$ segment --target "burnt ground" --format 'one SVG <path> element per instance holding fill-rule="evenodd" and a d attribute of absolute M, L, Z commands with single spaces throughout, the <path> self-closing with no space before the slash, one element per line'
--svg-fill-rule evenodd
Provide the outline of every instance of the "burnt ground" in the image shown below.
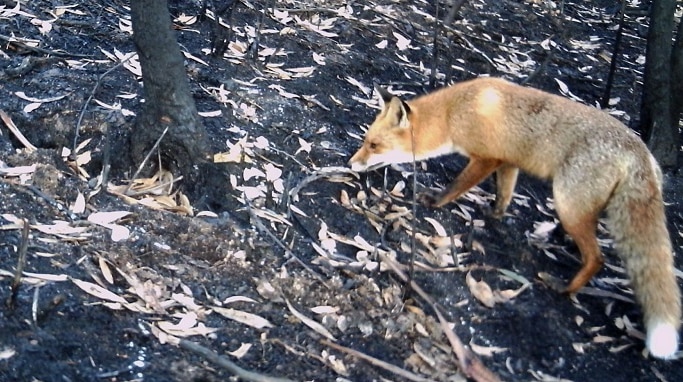
<path fill-rule="evenodd" d="M 197 353 L 172 344 L 181 336 L 254 372 L 296 380 L 409 380 L 405 376 L 331 345 L 325 339 L 431 380 L 463 380 L 433 309 L 421 297 L 403 299 L 403 281 L 377 260 L 380 254 L 407 265 L 412 251 L 416 262 L 415 280 L 441 307 L 456 334 L 502 380 L 645 381 L 683 381 L 683 363 L 651 360 L 644 356 L 639 311 L 605 230 L 601 230 L 607 265 L 584 292 L 571 299 L 554 292 L 538 275 L 546 273 L 567 281 L 579 267 L 578 251 L 557 226 L 547 184 L 523 177 L 508 215 L 500 223 L 485 217 L 493 186 L 489 180 L 444 210 L 412 209 L 413 167 L 374 172 L 361 179 L 344 168 L 376 110 L 369 90 L 373 81 L 413 95 L 427 92 L 431 69 L 437 66 L 437 86 L 481 75 L 501 76 L 558 94 L 565 88 L 592 106 L 603 94 L 616 27 L 614 1 L 565 1 L 563 12 L 553 7 L 560 2 L 479 0 L 466 3 L 451 31 L 440 31 L 434 56 L 434 5 L 423 1 L 276 1 L 264 13 L 257 2 L 243 2 L 218 29 L 231 41 L 225 55 L 211 56 L 212 18 L 198 18 L 200 5 L 186 0 L 170 6 L 197 105 L 220 163 L 198 165 L 207 183 L 162 185 L 178 174 L 139 175 L 127 198 L 118 195 L 130 182 L 138 165 L 128 160 L 128 137 L 142 101 L 142 85 L 134 64 L 114 68 L 123 56 L 133 51 L 127 1 L 57 3 L 41 1 L 1 2 L 0 107 L 37 150 L 27 149 L 3 123 L 0 138 L 0 244 L 0 381 L 221 381 L 233 374 Z M 647 18 L 643 11 L 630 10 L 609 111 L 630 126 L 637 126 Z M 683 245 L 682 179 L 680 172 L 666 174 L 665 196 L 671 236 L 679 256 Z M 417 188 L 443 187 L 466 161 L 453 157 L 418 165 Z M 11 310 L 6 305 L 22 242 L 22 220 L 30 224 L 24 273 Z M 484 306 L 473 279 L 506 297 L 491 307 Z M 409 230 L 416 228 L 414 251 Z"/>

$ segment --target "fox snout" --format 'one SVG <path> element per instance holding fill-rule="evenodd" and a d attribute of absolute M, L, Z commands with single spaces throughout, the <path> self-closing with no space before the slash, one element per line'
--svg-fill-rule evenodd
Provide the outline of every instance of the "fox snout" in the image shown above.
<path fill-rule="evenodd" d="M 348 162 L 348 164 L 353 171 L 359 172 L 363 172 L 368 170 L 367 159 L 368 155 L 364 152 L 366 147 L 363 146 L 352 156 Z"/>

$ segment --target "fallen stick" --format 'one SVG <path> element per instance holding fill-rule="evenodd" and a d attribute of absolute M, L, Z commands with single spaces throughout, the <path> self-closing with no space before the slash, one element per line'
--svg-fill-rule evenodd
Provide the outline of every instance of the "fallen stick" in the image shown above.
<path fill-rule="evenodd" d="M 466 348 L 459 338 L 450 328 L 447 322 L 441 313 L 436 303 L 421 287 L 411 280 L 410 283 L 410 288 L 427 302 L 435 311 L 440 322 L 442 329 L 449 341 L 456 356 L 457 364 L 462 373 L 478 382 L 498 382 L 502 380 L 486 367 L 481 361 L 473 352 Z M 388 265 L 393 272 L 403 281 L 407 283 L 408 278 L 405 274 L 393 260 L 379 252 L 380 260 Z"/>
<path fill-rule="evenodd" d="M 392 364 L 378 359 L 353 349 L 336 344 L 328 340 L 322 339 L 321 343 L 332 348 L 348 354 L 354 357 L 359 358 L 368 362 L 375 366 L 380 367 L 399 376 L 411 381 L 424 382 L 431 382 L 435 380 L 426 378 L 410 372 Z"/>
<path fill-rule="evenodd" d="M 294 380 L 277 377 L 272 377 L 244 369 L 239 366 L 225 357 L 221 356 L 210 349 L 188 340 L 180 339 L 178 343 L 178 346 L 186 350 L 188 350 L 203 357 L 209 361 L 232 373 L 239 378 L 247 381 L 262 382 L 294 382 Z"/>
<path fill-rule="evenodd" d="M 8 128 L 15 136 L 24 146 L 29 152 L 36 151 L 37 149 L 19 130 L 4 110 L 0 110 L 0 117 L 4 122 Z"/>

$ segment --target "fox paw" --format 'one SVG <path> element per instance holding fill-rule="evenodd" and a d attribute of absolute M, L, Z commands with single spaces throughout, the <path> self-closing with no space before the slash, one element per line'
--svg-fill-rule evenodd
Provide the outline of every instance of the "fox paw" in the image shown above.
<path fill-rule="evenodd" d="M 434 192 L 425 192 L 417 195 L 417 201 L 424 206 L 432 208 L 437 208 L 441 206 L 439 204 L 440 200 L 439 194 Z"/>
<path fill-rule="evenodd" d="M 563 280 L 557 277 L 545 272 L 538 272 L 538 276 L 546 286 L 555 291 L 559 293 L 566 294 L 570 294 L 574 292 L 568 290 L 567 285 Z"/>

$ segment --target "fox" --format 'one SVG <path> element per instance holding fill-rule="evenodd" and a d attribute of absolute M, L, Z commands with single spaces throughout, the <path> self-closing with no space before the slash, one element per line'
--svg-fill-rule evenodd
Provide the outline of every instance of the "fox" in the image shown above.
<path fill-rule="evenodd" d="M 381 110 L 366 132 L 362 146 L 348 161 L 352 171 L 365 172 L 389 165 L 423 160 L 455 153 L 469 158 L 468 164 L 442 192 L 422 199 L 431 207 L 439 208 L 456 199 L 494 173 L 496 192 L 492 215 L 497 218 L 502 217 L 511 201 L 520 170 L 538 178 L 551 180 L 555 209 L 562 226 L 579 248 L 582 266 L 562 292 L 575 294 L 600 270 L 604 262 L 596 236 L 599 216 L 605 210 L 607 227 L 614 240 L 614 248 L 624 264 L 643 316 L 648 352 L 654 357 L 665 360 L 674 358 L 678 350 L 678 336 L 681 320 L 681 297 L 674 270 L 674 256 L 667 226 L 662 193 L 662 172 L 655 159 L 638 135 L 606 112 L 560 96 L 493 77 L 481 77 L 451 85 L 405 102 L 377 85 Z"/>

